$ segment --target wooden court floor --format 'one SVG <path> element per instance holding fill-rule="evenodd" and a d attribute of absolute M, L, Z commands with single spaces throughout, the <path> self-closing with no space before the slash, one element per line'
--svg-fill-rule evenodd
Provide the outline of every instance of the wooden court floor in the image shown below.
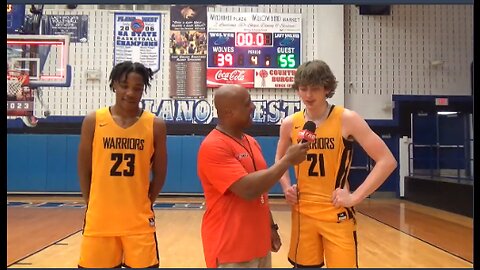
<path fill-rule="evenodd" d="M 367 199 L 356 207 L 357 215 L 359 268 L 473 268 L 473 219 L 444 211 L 397 199 Z M 77 267 L 81 237 L 81 226 L 85 209 L 81 207 L 81 198 L 59 196 L 35 197 L 7 196 L 7 268 L 73 268 Z M 170 268 L 205 267 L 200 234 L 201 219 L 204 212 L 203 197 L 160 197 L 155 208 L 158 244 L 160 253 L 160 268 Z M 287 260 L 290 226 L 290 211 L 283 199 L 270 199 L 272 213 L 279 226 L 283 245 L 279 252 L 272 255 L 274 268 L 292 267 Z M 64 206 L 41 208 L 46 202 L 63 202 Z M 15 205 L 15 202 L 29 202 L 29 204 Z"/>

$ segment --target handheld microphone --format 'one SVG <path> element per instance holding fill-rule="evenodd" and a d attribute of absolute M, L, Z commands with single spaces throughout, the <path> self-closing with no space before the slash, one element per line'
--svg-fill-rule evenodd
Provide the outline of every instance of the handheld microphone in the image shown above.
<path fill-rule="evenodd" d="M 304 125 L 302 130 L 299 132 L 298 139 L 301 139 L 301 143 L 309 142 L 313 142 L 314 141 L 316 137 L 315 132 L 316 128 L 316 124 L 315 123 L 311 121 L 307 121 Z"/>

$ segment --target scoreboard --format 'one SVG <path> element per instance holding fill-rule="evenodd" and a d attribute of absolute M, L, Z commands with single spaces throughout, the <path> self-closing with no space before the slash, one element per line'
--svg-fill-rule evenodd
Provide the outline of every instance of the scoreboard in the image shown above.
<path fill-rule="evenodd" d="M 217 87 L 227 84 L 240 84 L 247 88 L 290 88 L 292 83 L 295 72 L 301 61 L 301 15 L 289 14 L 263 14 L 253 13 L 237 14 L 209 13 L 207 25 L 208 35 L 207 87 Z"/>
<path fill-rule="evenodd" d="M 296 33 L 250 33 L 240 32 L 234 33 L 218 32 L 208 33 L 208 43 L 214 45 L 209 47 L 208 67 L 214 67 L 261 68 L 297 68 L 300 60 L 299 52 L 300 48 L 300 34 Z"/>

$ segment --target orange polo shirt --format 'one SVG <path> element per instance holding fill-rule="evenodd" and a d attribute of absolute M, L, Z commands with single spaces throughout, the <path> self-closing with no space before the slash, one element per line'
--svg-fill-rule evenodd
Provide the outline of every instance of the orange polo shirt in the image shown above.
<path fill-rule="evenodd" d="M 202 222 L 202 239 L 206 264 L 210 268 L 216 267 L 220 263 L 226 263 L 243 262 L 266 256 L 271 248 L 270 213 L 268 203 L 268 194 L 266 193 L 255 199 L 247 201 L 236 195 L 228 189 L 231 185 L 249 173 L 268 168 L 258 143 L 253 137 L 245 135 L 242 140 L 237 140 L 215 129 L 206 136 L 199 149 L 198 155 L 197 172 L 202 184 L 206 201 L 206 210 Z"/>

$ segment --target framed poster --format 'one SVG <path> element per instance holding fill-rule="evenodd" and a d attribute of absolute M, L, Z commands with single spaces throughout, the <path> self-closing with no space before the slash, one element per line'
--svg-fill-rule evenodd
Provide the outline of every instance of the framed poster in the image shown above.
<path fill-rule="evenodd" d="M 207 88 L 205 79 L 206 75 L 206 35 L 207 7 L 203 5 L 175 5 L 170 7 L 170 42 L 169 46 L 170 58 L 170 91 L 169 96 L 176 99 L 181 98 L 204 98 L 207 92 Z"/>
<path fill-rule="evenodd" d="M 154 73 L 160 71 L 160 57 L 162 40 L 161 37 L 161 13 L 137 13 L 133 12 L 129 13 L 123 13 L 116 12 L 114 15 L 114 65 L 126 61 L 139 62 L 152 69 Z"/>

